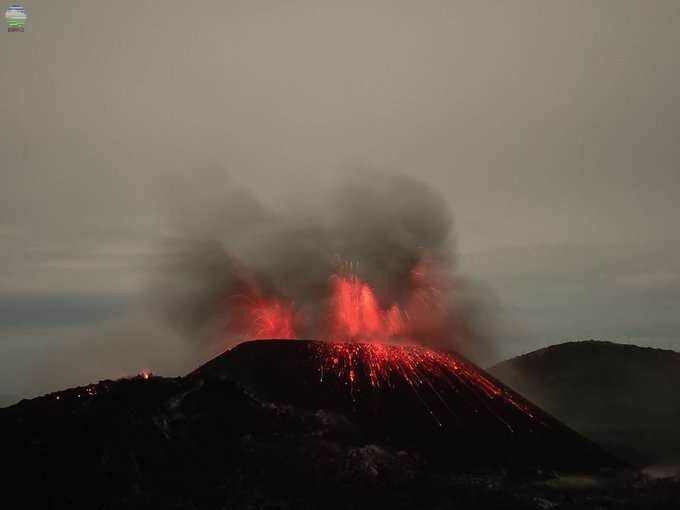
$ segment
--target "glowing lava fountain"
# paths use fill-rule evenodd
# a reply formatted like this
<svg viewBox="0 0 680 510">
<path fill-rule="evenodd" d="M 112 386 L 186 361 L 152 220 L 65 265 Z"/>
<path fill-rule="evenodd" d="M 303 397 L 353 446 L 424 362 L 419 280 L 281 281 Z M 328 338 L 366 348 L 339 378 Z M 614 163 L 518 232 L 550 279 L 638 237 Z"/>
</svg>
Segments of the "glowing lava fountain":
<svg viewBox="0 0 680 510">
<path fill-rule="evenodd" d="M 291 301 L 272 291 L 264 292 L 253 278 L 240 280 L 225 304 L 228 318 L 227 336 L 254 339 L 301 339 L 301 333 L 336 342 L 394 342 L 417 343 L 414 339 L 437 339 L 446 338 L 454 341 L 467 335 L 464 318 L 446 303 L 440 288 L 443 284 L 434 278 L 432 269 L 424 263 L 419 263 L 411 270 L 406 279 L 406 293 L 389 303 L 382 303 L 371 285 L 349 271 L 332 274 L 328 280 L 327 295 L 318 301 L 326 305 L 311 307 L 317 316 L 310 316 L 310 309 L 304 310 Z"/>
</svg>

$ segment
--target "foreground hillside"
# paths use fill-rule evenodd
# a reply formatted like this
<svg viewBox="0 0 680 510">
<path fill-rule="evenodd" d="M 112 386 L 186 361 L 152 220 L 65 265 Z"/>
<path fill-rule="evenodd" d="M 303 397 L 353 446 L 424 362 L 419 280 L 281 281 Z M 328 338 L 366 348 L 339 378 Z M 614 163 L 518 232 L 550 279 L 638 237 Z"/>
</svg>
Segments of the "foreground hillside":
<svg viewBox="0 0 680 510">
<path fill-rule="evenodd" d="M 489 369 L 492 374 L 569 426 L 629 461 L 641 464 L 675 462 L 680 458 L 680 353 L 672 351 L 597 341 L 568 342 L 546 348 L 504 362 Z"/>
</svg>

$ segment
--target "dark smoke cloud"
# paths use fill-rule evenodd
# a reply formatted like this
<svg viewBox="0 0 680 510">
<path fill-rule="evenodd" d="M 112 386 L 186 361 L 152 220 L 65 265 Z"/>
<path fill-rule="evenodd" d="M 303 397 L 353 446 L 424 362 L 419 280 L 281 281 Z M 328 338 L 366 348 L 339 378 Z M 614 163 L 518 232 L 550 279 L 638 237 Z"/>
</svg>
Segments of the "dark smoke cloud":
<svg viewBox="0 0 680 510">
<path fill-rule="evenodd" d="M 205 204 L 183 204 L 199 211 L 181 219 L 184 233 L 169 244 L 170 251 L 158 288 L 169 317 L 191 338 L 205 340 L 217 350 L 243 340 L 234 326 L 239 312 L 228 307 L 229 297 L 246 282 L 255 282 L 263 294 L 282 298 L 291 303 L 307 317 L 318 318 L 317 323 L 307 321 L 305 330 L 298 332 L 306 337 L 321 338 L 328 295 L 329 276 L 340 271 L 350 271 L 371 284 L 382 306 L 405 301 L 412 284 L 409 275 L 419 261 L 427 260 L 433 269 L 442 303 L 455 334 L 427 332 L 417 339 L 427 344 L 456 349 L 474 357 L 484 356 L 489 353 L 488 331 L 490 302 L 484 290 L 457 273 L 452 215 L 446 200 L 424 183 L 409 177 L 362 170 L 339 183 L 313 205 L 301 195 L 292 197 L 290 205 L 279 203 L 277 209 L 270 208 L 251 191 L 232 182 L 223 191 L 218 208 Z"/>
</svg>

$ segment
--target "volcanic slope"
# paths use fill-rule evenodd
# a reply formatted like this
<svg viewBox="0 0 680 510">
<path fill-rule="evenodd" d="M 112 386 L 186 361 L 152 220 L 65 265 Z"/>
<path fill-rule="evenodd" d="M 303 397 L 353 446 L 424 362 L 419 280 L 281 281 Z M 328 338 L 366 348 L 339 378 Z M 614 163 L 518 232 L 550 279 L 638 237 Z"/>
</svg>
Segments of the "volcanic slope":
<svg viewBox="0 0 680 510">
<path fill-rule="evenodd" d="M 213 377 L 235 379 L 259 399 L 291 405 L 309 410 L 326 409 L 346 415 L 371 441 L 417 451 L 435 464 L 448 469 L 460 469 L 497 467 L 534 470 L 538 468 L 583 471 L 620 465 L 618 461 L 529 402 L 470 362 L 454 354 L 408 345 L 337 343 L 295 340 L 258 340 L 244 343 L 210 361 L 189 376 L 193 378 Z"/>
</svg>

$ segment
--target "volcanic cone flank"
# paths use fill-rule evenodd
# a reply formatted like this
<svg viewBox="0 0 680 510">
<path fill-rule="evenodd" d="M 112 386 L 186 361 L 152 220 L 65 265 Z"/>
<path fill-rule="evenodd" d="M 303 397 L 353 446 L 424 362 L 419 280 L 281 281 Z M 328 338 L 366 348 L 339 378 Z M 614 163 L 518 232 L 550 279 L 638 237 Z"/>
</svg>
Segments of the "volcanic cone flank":
<svg viewBox="0 0 680 510">
<path fill-rule="evenodd" d="M 346 415 L 369 440 L 419 452 L 438 465 L 449 468 L 489 467 L 550 468 L 581 471 L 619 465 L 619 462 L 499 382 L 472 363 L 457 355 L 411 345 L 341 343 L 295 340 L 259 340 L 244 343 L 212 360 L 189 376 L 193 378 L 224 378 L 236 380 L 258 399 L 314 410 L 325 409 Z"/>
</svg>

